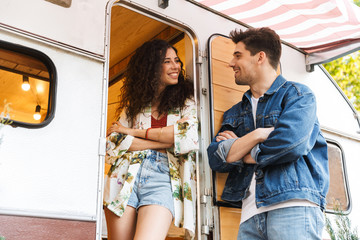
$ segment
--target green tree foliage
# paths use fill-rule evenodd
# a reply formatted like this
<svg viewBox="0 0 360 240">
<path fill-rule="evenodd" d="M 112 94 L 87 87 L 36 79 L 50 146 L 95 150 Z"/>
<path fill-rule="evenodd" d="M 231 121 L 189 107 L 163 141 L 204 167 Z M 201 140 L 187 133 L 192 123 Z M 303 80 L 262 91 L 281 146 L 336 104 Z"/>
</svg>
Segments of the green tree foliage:
<svg viewBox="0 0 360 240">
<path fill-rule="evenodd" d="M 360 51 L 358 51 L 353 53 L 337 59 L 331 62 L 327 63 L 323 65 L 344 92 L 346 96 L 350 99 L 354 106 L 357 111 L 360 111 L 360 55 Z"/>
<path fill-rule="evenodd" d="M 343 91 L 353 104 L 356 110 L 360 112 L 360 72 L 359 68 L 360 64 L 360 51 L 358 51 L 323 65 L 330 74 L 338 84 Z M 353 0 L 354 4 L 360 7 L 360 0 Z"/>
</svg>

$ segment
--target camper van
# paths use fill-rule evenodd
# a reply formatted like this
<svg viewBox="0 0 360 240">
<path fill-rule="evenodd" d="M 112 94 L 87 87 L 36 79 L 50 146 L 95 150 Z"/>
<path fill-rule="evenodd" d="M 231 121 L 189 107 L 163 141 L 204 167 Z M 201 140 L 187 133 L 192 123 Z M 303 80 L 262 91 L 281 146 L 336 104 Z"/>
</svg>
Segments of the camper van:
<svg viewBox="0 0 360 240">
<path fill-rule="evenodd" d="M 258 26 L 250 21 L 256 16 L 259 25 L 269 26 L 270 21 L 280 21 L 282 15 L 264 11 L 273 7 L 281 1 L 261 1 L 265 6 L 249 6 L 256 1 L 164 0 L 38 0 L 34 1 L 2 0 L 0 4 L 0 111 L 2 123 L 0 127 L 0 237 L 7 240 L 38 239 L 64 239 L 71 240 L 106 239 L 107 235 L 103 209 L 103 192 L 104 178 L 110 166 L 105 164 L 106 130 L 116 118 L 116 111 L 124 70 L 135 49 L 148 40 L 158 38 L 168 41 L 177 48 L 187 74 L 193 81 L 197 106 L 197 115 L 200 123 L 199 134 L 200 146 L 196 160 L 196 176 L 197 180 L 196 203 L 197 214 L 196 239 L 236 239 L 241 216 L 241 207 L 224 201 L 220 198 L 227 174 L 213 172 L 209 167 L 206 149 L 220 127 L 223 112 L 239 101 L 248 87 L 235 85 L 232 69 L 227 65 L 232 57 L 234 45 L 228 37 L 231 30 Z M 360 121 L 357 112 L 321 64 L 359 49 L 359 35 L 344 36 L 351 30 L 344 24 L 344 31 L 338 31 L 337 36 L 330 35 L 326 43 L 309 45 L 284 38 L 281 62 L 278 71 L 287 79 L 308 85 L 316 95 L 319 121 L 328 145 L 331 180 L 326 215 L 333 218 L 337 208 L 348 215 L 354 226 L 360 226 L 360 189 L 357 185 L 359 178 Z M 171 226 L 166 239 L 189 239 L 188 234 L 181 229 Z M 290 26 L 290 32 L 279 31 L 280 36 L 301 33 Z M 241 7 L 233 7 L 234 13 L 227 9 L 228 4 L 247 4 Z M 311 1 L 328 6 L 332 1 Z M 310 14 L 307 24 L 318 21 L 310 19 L 315 16 Z M 314 33 L 307 36 L 315 38 L 318 34 Z M 299 1 L 311 8 L 307 1 Z M 294 25 L 294 21 L 282 21 Z M 349 9 L 346 3 L 342 9 Z"/>
</svg>

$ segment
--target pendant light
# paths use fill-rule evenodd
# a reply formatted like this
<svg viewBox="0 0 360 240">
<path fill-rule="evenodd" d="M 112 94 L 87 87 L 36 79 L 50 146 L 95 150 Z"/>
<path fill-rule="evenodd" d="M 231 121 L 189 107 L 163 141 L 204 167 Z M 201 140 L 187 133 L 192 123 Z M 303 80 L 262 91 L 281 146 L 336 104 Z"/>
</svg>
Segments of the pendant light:
<svg viewBox="0 0 360 240">
<path fill-rule="evenodd" d="M 28 91 L 30 88 L 29 80 L 28 76 L 24 76 L 23 74 L 23 79 L 22 88 L 24 91 Z"/>
<path fill-rule="evenodd" d="M 40 120 L 41 118 L 40 109 L 41 111 L 41 106 L 39 105 L 37 105 L 35 111 L 34 115 L 33 116 L 34 119 L 36 120 Z"/>
</svg>

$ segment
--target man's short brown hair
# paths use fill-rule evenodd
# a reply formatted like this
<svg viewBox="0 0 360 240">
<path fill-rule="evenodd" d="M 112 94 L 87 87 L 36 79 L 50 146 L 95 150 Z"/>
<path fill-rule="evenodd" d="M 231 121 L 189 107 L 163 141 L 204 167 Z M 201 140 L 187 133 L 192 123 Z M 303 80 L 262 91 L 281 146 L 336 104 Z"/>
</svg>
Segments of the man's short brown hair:
<svg viewBox="0 0 360 240">
<path fill-rule="evenodd" d="M 281 52 L 281 43 L 279 35 L 271 29 L 267 27 L 261 28 L 249 28 L 245 31 L 239 30 L 235 30 L 230 32 L 230 37 L 235 44 L 241 42 L 245 44 L 245 48 L 252 54 L 250 55 L 254 55 L 261 51 L 265 52 L 269 59 L 271 66 L 276 70 L 278 66 L 280 60 Z"/>
</svg>

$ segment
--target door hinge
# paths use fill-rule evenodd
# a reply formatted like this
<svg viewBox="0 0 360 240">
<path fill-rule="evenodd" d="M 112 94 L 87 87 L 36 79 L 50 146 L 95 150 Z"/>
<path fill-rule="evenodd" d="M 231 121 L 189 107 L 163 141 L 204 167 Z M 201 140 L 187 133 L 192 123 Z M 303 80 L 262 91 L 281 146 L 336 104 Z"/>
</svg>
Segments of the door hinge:
<svg viewBox="0 0 360 240">
<path fill-rule="evenodd" d="M 202 64 L 205 59 L 206 61 L 207 57 L 207 52 L 205 51 L 200 51 L 198 57 L 197 55 L 196 63 L 198 64 Z"/>
<path fill-rule="evenodd" d="M 202 225 L 201 228 L 201 234 L 209 235 L 210 234 L 210 230 L 212 227 L 212 225 L 210 225 L 210 222 L 208 218 L 206 220 L 206 224 Z"/>
<path fill-rule="evenodd" d="M 211 189 L 206 188 L 205 190 L 204 188 L 204 193 L 205 194 L 201 195 L 200 199 L 200 203 L 203 204 L 207 204 L 208 202 L 209 196 L 211 199 L 212 194 L 210 193 L 212 192 Z"/>
<path fill-rule="evenodd" d="M 210 233 L 210 229 L 209 225 L 202 225 L 201 228 L 201 233 L 207 235 L 211 234 Z"/>
<path fill-rule="evenodd" d="M 105 156 L 106 150 L 106 138 L 102 137 L 100 138 L 99 139 L 99 149 L 98 147 L 99 151 L 99 156 Z"/>
</svg>

